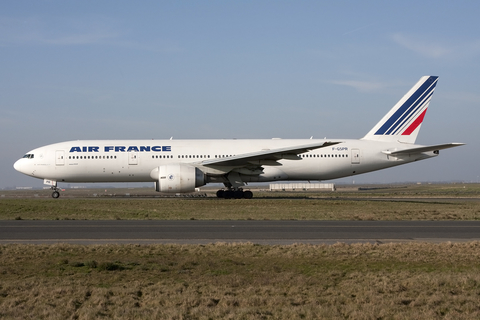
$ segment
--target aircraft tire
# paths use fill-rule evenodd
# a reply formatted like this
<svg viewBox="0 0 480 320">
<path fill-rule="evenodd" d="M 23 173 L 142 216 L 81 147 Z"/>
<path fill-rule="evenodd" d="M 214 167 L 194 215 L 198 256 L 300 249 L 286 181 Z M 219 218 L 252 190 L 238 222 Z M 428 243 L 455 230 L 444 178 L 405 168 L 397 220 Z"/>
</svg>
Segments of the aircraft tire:
<svg viewBox="0 0 480 320">
<path fill-rule="evenodd" d="M 246 199 L 252 199 L 253 197 L 253 193 L 250 191 L 248 190 L 243 192 L 245 200 Z"/>
<path fill-rule="evenodd" d="M 56 199 L 59 198 L 60 194 L 58 191 L 54 191 L 52 194 L 52 198 Z"/>
<path fill-rule="evenodd" d="M 221 189 L 217 191 L 216 194 L 217 198 L 224 198 L 224 195 L 225 191 Z"/>
<path fill-rule="evenodd" d="M 236 199 L 240 199 L 244 198 L 244 192 L 241 190 L 238 190 L 234 191 L 233 197 Z"/>
</svg>

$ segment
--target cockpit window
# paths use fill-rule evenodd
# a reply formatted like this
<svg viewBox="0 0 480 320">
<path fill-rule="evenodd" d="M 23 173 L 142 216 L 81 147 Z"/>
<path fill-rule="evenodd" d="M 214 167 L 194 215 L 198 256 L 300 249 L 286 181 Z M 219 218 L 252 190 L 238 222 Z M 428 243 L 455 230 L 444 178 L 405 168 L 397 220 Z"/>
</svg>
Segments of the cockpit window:
<svg viewBox="0 0 480 320">
<path fill-rule="evenodd" d="M 23 158 L 32 159 L 34 158 L 34 154 L 25 154 L 23 157 Z"/>
</svg>

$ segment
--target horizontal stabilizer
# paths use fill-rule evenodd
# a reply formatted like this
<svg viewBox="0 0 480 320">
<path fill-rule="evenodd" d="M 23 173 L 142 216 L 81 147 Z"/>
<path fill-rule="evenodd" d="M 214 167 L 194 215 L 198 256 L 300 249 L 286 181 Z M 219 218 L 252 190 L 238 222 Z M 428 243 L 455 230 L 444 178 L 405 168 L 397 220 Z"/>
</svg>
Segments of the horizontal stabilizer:
<svg viewBox="0 0 480 320">
<path fill-rule="evenodd" d="M 417 154 L 426 152 L 437 151 L 439 150 L 451 148 L 464 145 L 464 143 L 449 143 L 447 144 L 436 145 L 430 146 L 418 147 L 401 150 L 393 151 L 383 151 L 384 154 L 391 155 L 413 154 Z"/>
</svg>

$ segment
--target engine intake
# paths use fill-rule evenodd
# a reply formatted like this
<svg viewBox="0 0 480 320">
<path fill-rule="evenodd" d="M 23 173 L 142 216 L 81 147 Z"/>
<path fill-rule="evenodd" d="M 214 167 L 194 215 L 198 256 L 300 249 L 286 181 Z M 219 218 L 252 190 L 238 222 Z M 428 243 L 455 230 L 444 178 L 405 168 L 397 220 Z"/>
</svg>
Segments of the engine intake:
<svg viewBox="0 0 480 320">
<path fill-rule="evenodd" d="M 195 191 L 195 188 L 206 184 L 206 178 L 204 172 L 193 166 L 185 164 L 173 164 L 156 167 L 150 174 L 151 177 L 156 180 L 155 185 L 155 189 L 157 192 L 176 193 L 191 192 Z"/>
</svg>

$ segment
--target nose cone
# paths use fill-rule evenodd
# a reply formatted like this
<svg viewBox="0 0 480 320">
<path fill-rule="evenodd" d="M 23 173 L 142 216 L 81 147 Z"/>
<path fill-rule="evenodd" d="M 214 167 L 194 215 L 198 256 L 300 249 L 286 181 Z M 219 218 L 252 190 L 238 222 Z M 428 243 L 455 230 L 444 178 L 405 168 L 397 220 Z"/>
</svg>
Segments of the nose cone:
<svg viewBox="0 0 480 320">
<path fill-rule="evenodd" d="M 17 160 L 13 165 L 15 170 L 24 174 L 30 175 L 27 173 L 28 167 L 27 169 L 27 164 L 25 163 L 27 159 L 22 159 L 24 158 Z"/>
<path fill-rule="evenodd" d="M 13 168 L 17 171 L 19 171 L 22 172 L 20 171 L 21 165 L 21 160 L 23 159 L 20 159 L 16 161 L 13 166 L 15 167 Z"/>
</svg>

